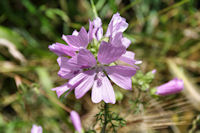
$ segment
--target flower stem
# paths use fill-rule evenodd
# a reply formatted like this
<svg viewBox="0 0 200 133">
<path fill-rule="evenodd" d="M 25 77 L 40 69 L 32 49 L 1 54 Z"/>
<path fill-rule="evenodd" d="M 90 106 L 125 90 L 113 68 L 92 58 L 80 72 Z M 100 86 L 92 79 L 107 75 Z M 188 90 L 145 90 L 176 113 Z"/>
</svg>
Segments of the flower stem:
<svg viewBox="0 0 200 133">
<path fill-rule="evenodd" d="M 101 133 L 106 133 L 106 128 L 108 121 L 107 122 L 108 113 L 109 109 L 108 111 L 108 104 L 106 102 L 104 105 L 104 120 L 103 127 L 101 131 Z"/>
<path fill-rule="evenodd" d="M 95 5 L 94 6 L 94 2 L 95 1 L 91 0 L 90 1 L 92 8 L 95 18 L 99 17 L 98 16 Z"/>
</svg>

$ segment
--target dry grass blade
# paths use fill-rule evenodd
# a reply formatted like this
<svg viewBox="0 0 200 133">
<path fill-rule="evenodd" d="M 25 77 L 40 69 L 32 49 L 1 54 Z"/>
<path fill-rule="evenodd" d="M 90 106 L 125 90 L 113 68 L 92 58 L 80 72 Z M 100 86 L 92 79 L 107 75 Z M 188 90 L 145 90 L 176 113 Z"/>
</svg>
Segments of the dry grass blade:
<svg viewBox="0 0 200 133">
<path fill-rule="evenodd" d="M 139 128 L 140 126 L 145 124 L 147 129 L 148 130 L 157 129 L 161 129 L 166 128 L 170 126 L 174 127 L 172 126 L 181 125 L 189 125 L 190 123 L 189 119 L 191 119 L 192 118 L 185 117 L 184 114 L 185 113 L 192 110 L 193 109 L 188 100 L 184 98 L 179 98 L 175 100 L 160 101 L 152 100 L 150 100 L 149 105 L 146 110 L 142 114 L 134 115 L 131 118 L 127 123 L 127 126 L 130 127 Z M 174 119 L 174 117 L 177 117 L 177 119 Z"/>
<path fill-rule="evenodd" d="M 200 73 L 200 63 L 199 63 L 196 61 L 187 60 L 179 58 L 174 58 L 175 63 L 177 63 L 177 64 L 185 67 L 191 71 Z"/>
<path fill-rule="evenodd" d="M 14 44 L 7 40 L 2 38 L 0 38 L 0 46 L 4 46 L 8 48 L 8 50 L 11 55 L 22 63 L 23 63 L 27 62 L 25 58 L 17 49 Z"/>
<path fill-rule="evenodd" d="M 188 80 L 192 78 L 190 78 L 184 74 L 184 72 L 180 70 L 178 66 L 177 66 L 173 60 L 174 59 L 167 59 L 167 63 L 172 74 L 177 77 L 183 80 L 184 82 L 184 87 L 185 85 L 184 91 L 183 91 L 185 95 L 194 107 L 198 110 L 200 110 L 200 93 L 197 89 L 197 88 L 192 82 L 192 80 Z"/>
</svg>

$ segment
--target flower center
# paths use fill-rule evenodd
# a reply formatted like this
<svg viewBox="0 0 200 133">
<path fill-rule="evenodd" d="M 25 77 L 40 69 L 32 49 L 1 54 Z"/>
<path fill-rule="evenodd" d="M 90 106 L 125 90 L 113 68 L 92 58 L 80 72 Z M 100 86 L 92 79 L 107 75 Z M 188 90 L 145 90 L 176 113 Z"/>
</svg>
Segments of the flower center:
<svg viewBox="0 0 200 133">
<path fill-rule="evenodd" d="M 96 74 L 95 79 L 96 81 L 97 79 L 97 85 L 99 88 L 102 84 L 102 77 L 105 76 L 103 72 L 104 71 L 100 71 Z"/>
</svg>

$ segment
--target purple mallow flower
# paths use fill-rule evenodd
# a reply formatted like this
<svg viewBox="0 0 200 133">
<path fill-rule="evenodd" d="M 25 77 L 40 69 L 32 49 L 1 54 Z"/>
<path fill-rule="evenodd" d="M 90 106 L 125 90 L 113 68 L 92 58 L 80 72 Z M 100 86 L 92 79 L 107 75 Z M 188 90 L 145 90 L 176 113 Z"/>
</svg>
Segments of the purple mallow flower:
<svg viewBox="0 0 200 133">
<path fill-rule="evenodd" d="M 81 28 L 80 32 L 74 31 L 72 35 L 63 35 L 63 40 L 65 40 L 68 44 L 64 50 L 67 51 L 64 55 L 65 51 L 60 50 L 62 46 L 53 46 L 57 44 L 57 43 L 48 47 L 52 47 L 55 49 L 49 49 L 59 56 L 57 61 L 60 67 L 58 74 L 61 77 L 70 80 L 62 86 L 51 89 L 57 92 L 58 97 L 59 97 L 66 92 L 70 92 L 75 89 L 75 95 L 77 99 L 83 97 L 92 87 L 92 100 L 95 104 L 102 100 L 108 103 L 115 103 L 116 101 L 114 91 L 110 81 L 111 80 L 116 84 L 122 88 L 128 90 L 132 89 L 131 77 L 135 74 L 138 67 L 135 65 L 141 63 L 141 61 L 136 61 L 134 53 L 130 51 L 126 51 L 126 48 L 132 43 L 128 39 L 123 37 L 122 32 L 125 31 L 128 26 L 124 18 L 122 18 L 117 12 L 113 17 L 108 27 L 106 35 L 104 37 L 103 34 L 102 23 L 100 18 L 90 21 L 89 32 L 88 32 L 83 28 Z M 86 48 L 91 42 L 91 46 L 95 46 L 96 50 L 98 53 L 94 55 Z M 118 61 L 126 63 L 117 65 Z M 65 57 L 66 56 L 71 56 L 71 58 Z M 96 41 L 92 42 L 93 38 Z M 72 50 L 70 51 L 70 47 Z"/>
<path fill-rule="evenodd" d="M 70 114 L 70 118 L 74 126 L 76 131 L 79 133 L 83 133 L 83 128 L 82 130 L 81 122 L 79 114 L 75 111 L 71 111 Z"/>
<path fill-rule="evenodd" d="M 32 127 L 31 132 L 32 133 L 42 133 L 42 127 L 40 126 L 38 126 L 34 124 Z"/>
<path fill-rule="evenodd" d="M 184 84 L 182 80 L 175 78 L 174 79 L 160 86 L 156 87 L 156 94 L 159 95 L 163 95 L 161 96 L 167 95 L 174 94 L 179 92 L 183 90 L 184 86 Z"/>
</svg>

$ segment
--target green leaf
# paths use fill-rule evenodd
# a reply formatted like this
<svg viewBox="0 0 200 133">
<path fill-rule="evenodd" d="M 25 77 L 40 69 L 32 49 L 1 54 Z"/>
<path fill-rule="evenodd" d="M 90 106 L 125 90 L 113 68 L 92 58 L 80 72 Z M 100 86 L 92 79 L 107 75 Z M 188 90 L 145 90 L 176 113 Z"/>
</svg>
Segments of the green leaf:
<svg viewBox="0 0 200 133">
<path fill-rule="evenodd" d="M 51 81 L 50 76 L 47 70 L 48 69 L 46 69 L 42 67 L 38 67 L 37 69 L 36 67 L 36 71 L 39 77 L 40 82 L 45 89 L 51 89 L 53 87 L 52 83 L 52 79 Z"/>
</svg>

